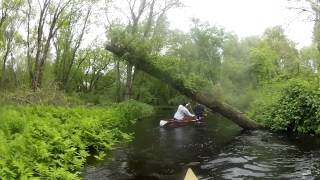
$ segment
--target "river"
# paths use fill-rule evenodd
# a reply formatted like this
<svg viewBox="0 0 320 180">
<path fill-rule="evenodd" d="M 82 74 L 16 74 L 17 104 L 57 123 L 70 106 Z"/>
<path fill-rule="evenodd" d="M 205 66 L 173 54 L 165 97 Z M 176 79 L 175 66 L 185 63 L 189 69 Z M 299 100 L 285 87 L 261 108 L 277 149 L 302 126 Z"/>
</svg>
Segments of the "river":
<svg viewBox="0 0 320 180">
<path fill-rule="evenodd" d="M 104 161 L 90 161 L 84 170 L 82 175 L 85 180 L 111 180 L 134 179 L 140 180 L 147 179 L 153 180 L 160 179 L 166 180 L 175 179 L 182 179 L 186 171 L 190 166 L 199 179 L 205 180 L 210 179 L 317 179 L 320 175 L 320 137 L 306 137 L 290 136 L 263 131 L 258 131 L 244 132 L 239 127 L 228 120 L 216 115 L 209 115 L 206 119 L 204 123 L 191 125 L 177 128 L 159 128 L 159 120 L 168 118 L 168 112 L 160 112 L 156 116 L 138 121 L 132 130 L 135 133 L 132 142 L 120 145 L 112 152 L 111 156 Z"/>
</svg>

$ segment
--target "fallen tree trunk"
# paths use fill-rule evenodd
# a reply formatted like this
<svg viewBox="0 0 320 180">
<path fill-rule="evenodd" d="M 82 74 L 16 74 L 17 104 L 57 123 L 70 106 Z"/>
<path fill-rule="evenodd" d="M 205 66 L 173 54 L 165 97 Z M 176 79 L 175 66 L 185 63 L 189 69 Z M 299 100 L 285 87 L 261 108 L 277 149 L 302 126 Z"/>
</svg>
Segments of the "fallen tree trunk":
<svg viewBox="0 0 320 180">
<path fill-rule="evenodd" d="M 151 58 L 146 55 L 139 53 L 135 52 L 135 50 L 128 48 L 121 47 L 114 45 L 107 45 L 106 49 L 118 56 L 123 58 L 134 65 L 139 69 L 162 81 L 163 82 L 168 84 L 187 97 L 206 106 L 206 107 L 210 109 L 214 112 L 216 112 L 229 119 L 241 127 L 245 129 L 250 129 L 250 130 L 262 128 L 263 126 L 252 120 L 245 115 L 241 112 L 229 105 L 225 103 L 218 100 L 213 99 L 209 99 L 203 95 L 199 92 L 195 92 L 191 89 L 185 86 L 182 80 L 174 77 L 167 73 L 161 69 L 156 67 L 152 62 Z"/>
</svg>

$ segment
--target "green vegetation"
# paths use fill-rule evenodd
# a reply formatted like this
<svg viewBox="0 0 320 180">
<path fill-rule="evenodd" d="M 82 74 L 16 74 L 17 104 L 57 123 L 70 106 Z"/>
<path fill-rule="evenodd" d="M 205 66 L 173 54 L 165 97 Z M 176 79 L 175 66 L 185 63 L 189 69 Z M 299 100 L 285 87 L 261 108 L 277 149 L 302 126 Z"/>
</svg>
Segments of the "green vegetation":
<svg viewBox="0 0 320 180">
<path fill-rule="evenodd" d="M 0 177 L 6 179 L 30 179 L 31 177 L 41 179 L 75 179 L 79 177 L 79 171 L 92 150 L 101 159 L 118 141 L 131 139 L 125 130 L 134 123 L 136 119 L 151 113 L 152 109 L 148 104 L 158 106 L 176 105 L 190 99 L 203 100 L 205 105 L 231 119 L 235 118 L 245 127 L 251 118 L 275 131 L 320 135 L 320 99 L 319 95 L 320 41 L 320 2 L 313 0 L 306 0 L 311 9 L 302 11 L 315 18 L 313 43 L 300 49 L 287 36 L 282 26 L 268 27 L 262 35 L 248 37 L 241 39 L 236 35 L 221 27 L 193 18 L 189 31 L 170 30 L 167 15 L 170 10 L 184 7 L 182 0 L 130 0 L 126 1 L 96 0 L 1 0 L 0 5 L 0 167 Z M 126 50 L 121 55 L 107 48 L 112 47 Z M 94 31 L 103 24 L 105 28 L 103 33 Z"/>
<path fill-rule="evenodd" d="M 74 108 L 47 106 L 5 106 L 0 108 L 0 121 L 1 125 L 0 130 L 0 177 L 3 179 L 80 179 L 79 172 L 83 166 L 87 158 L 91 153 L 96 154 L 96 158 L 102 159 L 119 141 L 130 140 L 131 135 L 123 131 L 133 124 L 137 119 L 151 114 L 153 110 L 150 106 L 133 101 L 129 101 L 108 107 L 78 107 Z"/>
<path fill-rule="evenodd" d="M 256 118 L 268 125 L 271 129 L 278 131 L 284 131 L 297 133 L 302 134 L 316 134 L 320 135 L 320 123 L 319 119 L 320 111 L 320 94 L 319 87 L 309 82 L 300 79 L 290 81 L 287 86 L 283 89 L 279 98 L 272 103 L 259 110 L 261 111 L 256 113 Z"/>
</svg>

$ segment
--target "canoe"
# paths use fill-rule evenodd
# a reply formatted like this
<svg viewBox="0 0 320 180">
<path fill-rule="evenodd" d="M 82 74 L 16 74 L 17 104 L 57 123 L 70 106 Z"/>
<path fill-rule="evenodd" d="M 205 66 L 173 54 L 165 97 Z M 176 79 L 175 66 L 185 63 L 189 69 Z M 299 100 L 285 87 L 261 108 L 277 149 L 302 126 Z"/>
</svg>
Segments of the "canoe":
<svg viewBox="0 0 320 180">
<path fill-rule="evenodd" d="M 198 123 L 202 123 L 203 121 L 201 120 L 189 119 L 177 121 L 177 120 L 170 119 L 168 120 L 160 120 L 160 127 L 179 127 L 188 125 Z"/>
<path fill-rule="evenodd" d="M 198 180 L 198 179 L 194 173 L 191 168 L 188 168 L 187 172 L 184 178 L 184 180 Z"/>
</svg>

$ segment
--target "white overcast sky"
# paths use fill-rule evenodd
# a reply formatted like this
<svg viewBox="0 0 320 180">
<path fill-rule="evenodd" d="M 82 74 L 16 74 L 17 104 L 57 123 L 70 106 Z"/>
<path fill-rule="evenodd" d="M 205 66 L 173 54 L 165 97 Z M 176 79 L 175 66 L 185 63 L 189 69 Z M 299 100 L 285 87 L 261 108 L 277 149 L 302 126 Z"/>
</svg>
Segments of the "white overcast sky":
<svg viewBox="0 0 320 180">
<path fill-rule="evenodd" d="M 206 21 L 213 25 L 224 27 L 226 31 L 233 32 L 241 38 L 253 35 L 261 35 L 266 28 L 278 25 L 281 25 L 285 30 L 285 32 L 290 39 L 297 43 L 297 46 L 300 48 L 311 44 L 312 36 L 313 23 L 306 20 L 307 14 L 300 14 L 299 16 L 297 10 L 289 10 L 288 7 L 296 6 L 286 0 L 183 0 L 186 7 L 169 12 L 168 16 L 172 29 L 179 29 L 185 31 L 189 30 L 191 22 L 190 19 L 194 17 L 198 18 L 202 21 Z"/>
</svg>

